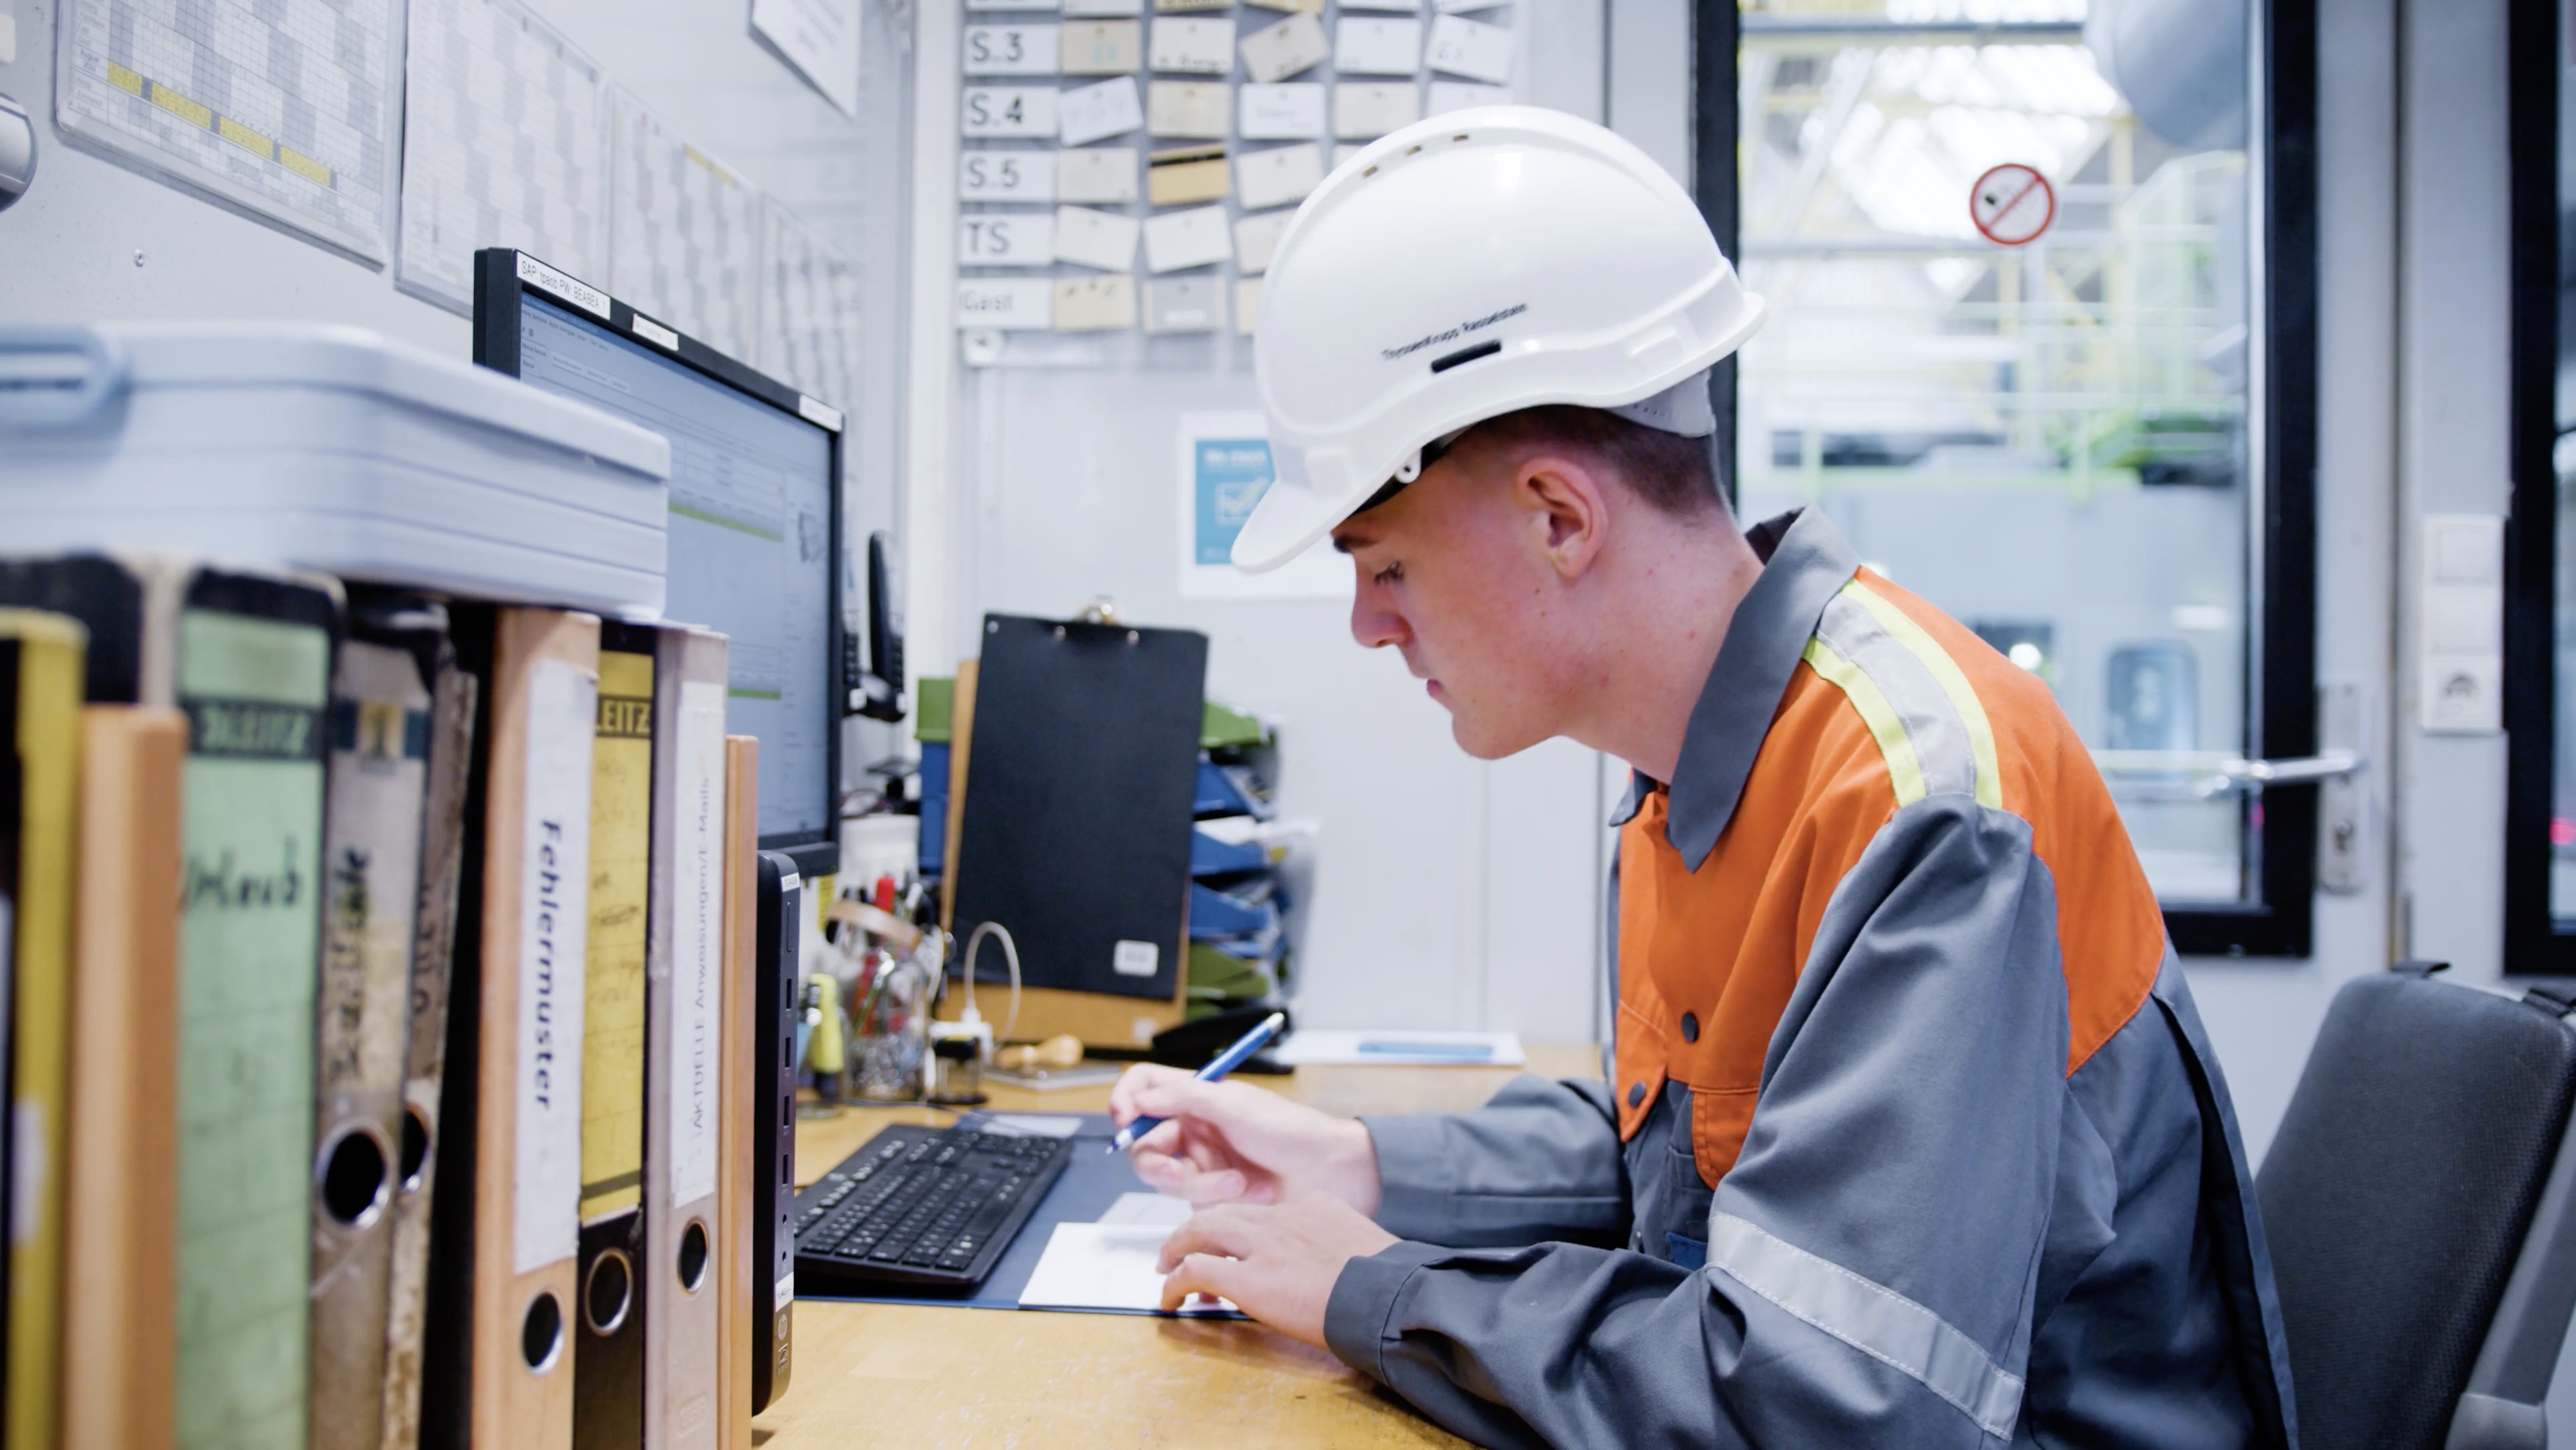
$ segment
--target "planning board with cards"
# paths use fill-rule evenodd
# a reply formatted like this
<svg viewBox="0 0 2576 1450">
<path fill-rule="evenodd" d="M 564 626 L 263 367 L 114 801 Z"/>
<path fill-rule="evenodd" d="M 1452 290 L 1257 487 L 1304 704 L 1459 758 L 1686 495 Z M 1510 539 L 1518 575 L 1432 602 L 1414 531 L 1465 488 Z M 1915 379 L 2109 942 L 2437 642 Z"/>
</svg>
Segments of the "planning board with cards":
<svg viewBox="0 0 2576 1450">
<path fill-rule="evenodd" d="M 960 56 L 956 326 L 973 333 L 1251 334 L 1258 315 L 1260 283 L 1298 205 L 1367 143 L 1427 116 L 1513 99 L 1526 62 L 1523 17 L 1530 0 L 967 0 Z"/>
</svg>

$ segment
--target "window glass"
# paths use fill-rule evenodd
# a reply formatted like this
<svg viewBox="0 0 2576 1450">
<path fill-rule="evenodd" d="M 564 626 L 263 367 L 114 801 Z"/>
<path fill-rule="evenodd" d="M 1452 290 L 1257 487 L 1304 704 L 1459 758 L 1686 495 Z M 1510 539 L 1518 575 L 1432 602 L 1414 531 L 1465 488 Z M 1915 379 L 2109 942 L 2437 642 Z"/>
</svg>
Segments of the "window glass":
<svg viewBox="0 0 2576 1450">
<path fill-rule="evenodd" d="M 2559 58 L 2556 155 L 2557 295 L 2554 468 L 2557 503 L 2555 511 L 2554 628 L 2556 657 L 2553 759 L 2548 831 L 2550 846 L 2549 910 L 2561 931 L 2575 925 L 2576 911 L 2576 692 L 2576 613 L 2576 105 L 2571 105 L 2571 90 L 2576 90 L 2576 59 L 2562 49 Z"/>
<path fill-rule="evenodd" d="M 2229 784 L 2225 763 L 2252 753 L 2261 477 L 2260 213 L 2249 145 L 2248 17 L 2241 0 L 1880 0 L 1743 8 L 1739 63 L 1741 269 L 1771 312 L 1740 360 L 1735 475 L 1746 520 L 1809 504 L 1830 515 L 1870 566 L 1952 614 L 2048 684 L 2104 770 L 2153 883 L 2167 903 L 2242 902 L 2258 897 L 2262 802 Z"/>
</svg>

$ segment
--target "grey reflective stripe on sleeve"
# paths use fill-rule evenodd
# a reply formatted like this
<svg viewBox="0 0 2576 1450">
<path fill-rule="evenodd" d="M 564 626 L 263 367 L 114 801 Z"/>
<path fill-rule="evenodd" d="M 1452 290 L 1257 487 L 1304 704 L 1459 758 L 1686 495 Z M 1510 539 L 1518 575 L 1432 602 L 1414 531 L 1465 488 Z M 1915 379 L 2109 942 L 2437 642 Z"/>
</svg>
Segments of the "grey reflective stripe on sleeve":
<svg viewBox="0 0 2576 1450">
<path fill-rule="evenodd" d="M 1908 1375 L 1975 1421 L 1987 1434 L 2009 1441 L 2018 1417 L 2025 1382 L 1997 1365 L 1971 1338 L 1920 1304 L 1780 1239 L 1747 1220 L 1722 1212 L 1712 1215 L 1706 1263 L 1710 1269 L 1721 1270 L 1789 1314 Z"/>
<path fill-rule="evenodd" d="M 1873 683 L 1897 719 L 1919 765 L 1925 793 L 1973 795 L 1989 806 L 2001 806 L 1991 728 L 1974 694 L 1940 646 L 1895 608 L 1856 579 L 1836 594 L 1823 611 L 1814 637 Z M 1857 696 L 1854 701 L 1866 718 L 1872 712 Z M 1853 682 L 1835 680 L 1850 694 Z M 1900 787 L 1900 804 L 1910 803 Z"/>
</svg>

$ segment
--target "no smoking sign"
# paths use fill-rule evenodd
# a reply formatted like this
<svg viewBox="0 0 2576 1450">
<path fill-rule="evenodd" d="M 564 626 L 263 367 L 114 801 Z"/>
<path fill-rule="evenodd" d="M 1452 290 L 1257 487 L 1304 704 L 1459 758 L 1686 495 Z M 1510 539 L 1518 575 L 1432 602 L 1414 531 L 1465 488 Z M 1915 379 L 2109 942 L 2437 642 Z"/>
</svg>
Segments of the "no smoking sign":
<svg viewBox="0 0 2576 1450">
<path fill-rule="evenodd" d="M 1970 200 L 1972 222 L 1980 234 L 1999 245 L 2016 247 L 2027 244 L 2043 234 L 2055 217 L 2055 200 L 2052 186 L 2034 167 L 2008 162 L 1985 171 L 1972 186 Z"/>
</svg>

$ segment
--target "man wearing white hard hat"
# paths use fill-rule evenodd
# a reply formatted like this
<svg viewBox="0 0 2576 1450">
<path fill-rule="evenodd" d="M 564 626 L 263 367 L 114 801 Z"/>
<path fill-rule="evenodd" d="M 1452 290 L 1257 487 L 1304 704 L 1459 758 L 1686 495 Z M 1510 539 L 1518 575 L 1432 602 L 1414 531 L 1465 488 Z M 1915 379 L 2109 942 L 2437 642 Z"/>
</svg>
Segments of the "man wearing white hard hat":
<svg viewBox="0 0 2576 1450">
<path fill-rule="evenodd" d="M 1863 567 L 1827 519 L 1806 511 L 1740 529 L 1714 485 L 1707 376 L 1762 320 L 1689 198 L 1638 150 L 1598 127 L 1534 108 L 1456 112 L 1388 136 L 1333 174 L 1294 218 L 1268 273 L 1255 357 L 1279 476 L 1235 545 L 1239 567 L 1271 569 L 1329 536 L 1355 563 L 1354 635 L 1401 651 L 1470 754 L 1493 759 L 1561 734 L 1629 762 L 1612 926 L 1618 1015 L 1610 1083 L 1517 1081 L 1477 1113 L 1337 1120 L 1251 1087 L 1139 1067 L 1116 1090 L 1114 1112 L 1170 1118 L 1133 1150 L 1145 1177 L 1203 1206 L 1165 1248 L 1168 1299 L 1203 1290 L 1339 1355 L 1457 1433 L 1488 1444 L 1906 1447 L 2034 1445 L 2208 1448 L 2296 1443 L 2287 1355 L 2249 1173 L 2224 1084 L 2110 794 L 2047 689 L 1938 610 Z"/>
</svg>

